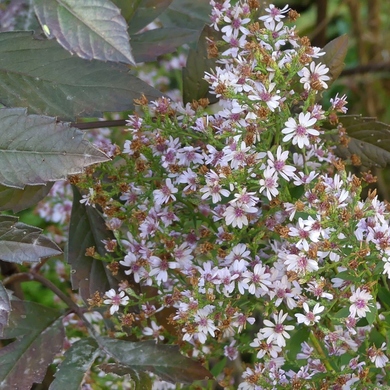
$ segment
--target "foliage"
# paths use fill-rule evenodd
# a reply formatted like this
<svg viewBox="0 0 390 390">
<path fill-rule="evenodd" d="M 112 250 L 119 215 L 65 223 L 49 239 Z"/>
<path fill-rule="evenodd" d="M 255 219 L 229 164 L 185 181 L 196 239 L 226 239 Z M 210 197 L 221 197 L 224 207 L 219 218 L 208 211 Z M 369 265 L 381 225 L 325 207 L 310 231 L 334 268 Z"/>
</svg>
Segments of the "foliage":
<svg viewBox="0 0 390 390">
<path fill-rule="evenodd" d="M 349 172 L 345 165 L 383 166 L 389 163 L 388 126 L 374 119 L 346 114 L 346 96 L 331 98 L 326 109 L 320 104 L 322 95 L 341 74 L 349 42 L 345 35 L 332 40 L 322 49 L 313 46 L 293 28 L 297 13 L 287 8 L 261 8 L 258 2 L 159 0 L 34 1 L 25 14 L 27 20 L 34 11 L 43 31 L 0 32 L 0 163 L 0 210 L 14 213 L 35 205 L 40 215 L 58 224 L 48 228 L 50 238 L 9 214 L 0 215 L 0 253 L 2 277 L 0 285 L 0 384 L 8 388 L 29 389 L 37 382 L 50 389 L 106 388 L 114 384 L 135 389 L 182 388 L 214 388 L 217 382 L 226 389 L 313 388 L 319 385 L 372 388 L 388 382 L 389 294 L 390 259 L 389 212 L 373 191 L 364 201 L 360 195 L 366 184 L 376 181 L 369 171 L 358 177 Z M 56 310 L 24 299 L 23 284 L 37 281 L 62 301 Z M 107 124 L 125 126 L 125 132 L 86 131 L 82 128 L 101 128 Z M 177 49 L 187 61 L 178 58 L 169 54 Z M 182 88 L 182 103 L 174 91 Z"/>
</svg>

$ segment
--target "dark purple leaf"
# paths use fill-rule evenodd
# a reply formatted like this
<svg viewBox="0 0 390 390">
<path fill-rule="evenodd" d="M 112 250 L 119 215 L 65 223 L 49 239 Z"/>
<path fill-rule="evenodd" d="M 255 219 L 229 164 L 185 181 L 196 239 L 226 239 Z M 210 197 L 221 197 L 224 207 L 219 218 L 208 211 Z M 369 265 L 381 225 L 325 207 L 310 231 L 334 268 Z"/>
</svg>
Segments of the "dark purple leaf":
<svg viewBox="0 0 390 390">
<path fill-rule="evenodd" d="M 31 390 L 33 383 L 41 383 L 45 375 L 48 366 L 52 363 L 55 356 L 62 348 L 65 335 L 62 323 L 62 318 L 59 312 L 32 302 L 20 301 L 13 301 L 9 325 L 5 330 L 3 339 L 17 338 L 15 341 L 0 349 L 0 381 L 2 389 Z"/>
<path fill-rule="evenodd" d="M 142 371 L 150 371 L 157 375 L 164 380 L 173 383 L 191 383 L 198 380 L 212 379 L 212 374 L 199 363 L 184 356 L 180 352 L 178 346 L 157 344 L 153 342 L 131 342 L 108 338 L 108 337 L 98 338 L 98 342 L 104 350 L 118 362 L 122 366 L 128 366 L 129 370 Z"/>
<path fill-rule="evenodd" d="M 127 24 L 120 12 L 119 8 L 109 0 L 79 1 L 81 0 L 34 0 L 34 9 L 46 35 L 50 38 L 55 38 L 66 50 L 80 57 L 88 60 L 95 59 L 106 61 L 123 62 L 135 66 L 129 42 L 129 37 L 127 31 Z"/>
<path fill-rule="evenodd" d="M 148 62 L 155 61 L 160 55 L 172 52 L 178 47 L 184 44 L 196 41 L 199 36 L 199 31 L 182 28 L 160 28 L 151 30 L 132 36 L 132 44 L 134 56 L 137 62 Z"/>
<path fill-rule="evenodd" d="M 390 163 L 390 126 L 378 121 L 374 118 L 369 118 L 350 115 L 352 116 L 344 116 L 339 118 L 350 139 L 347 147 L 341 146 L 337 136 L 331 136 L 337 145 L 336 153 L 344 159 L 350 159 L 352 154 L 359 156 L 364 167 L 376 166 L 383 167 Z"/>
<path fill-rule="evenodd" d="M 137 32 L 146 26 L 157 18 L 162 12 L 166 10 L 168 6 L 172 3 L 172 0 L 142 0 L 137 2 L 137 6 L 134 12 L 128 20 L 129 26 L 129 34 L 133 34 Z"/>
<path fill-rule="evenodd" d="M 45 185 L 27 186 L 23 189 L 18 189 L 7 187 L 0 185 L 0 211 L 11 210 L 15 213 L 35 205 L 47 195 L 52 187 L 53 183 L 48 183 Z"/>
<path fill-rule="evenodd" d="M 74 187 L 74 197 L 70 223 L 68 247 L 66 253 L 67 261 L 71 266 L 71 280 L 73 289 L 79 289 L 80 296 L 86 301 L 96 292 L 104 293 L 111 288 L 117 288 L 118 280 L 127 278 L 122 274 L 118 274 L 117 279 L 113 277 L 111 272 L 106 267 L 107 263 L 85 255 L 86 249 L 90 247 L 95 247 L 96 252 L 103 256 L 107 253 L 101 240 L 114 239 L 112 231 L 108 230 L 105 224 L 105 221 L 97 209 L 79 203 L 82 198 L 80 192 Z"/>
<path fill-rule="evenodd" d="M 42 235 L 42 229 L 41 229 L 18 222 L 18 217 L 2 215 L 0 218 L 0 260 L 17 263 L 30 262 L 37 262 L 44 258 L 58 255 L 62 253 L 61 249 L 52 241 L 46 237 Z"/>
<path fill-rule="evenodd" d="M 50 385 L 49 390 L 76 390 L 80 389 L 86 374 L 99 354 L 99 347 L 94 339 L 90 338 L 85 338 L 75 342 L 65 353 L 63 362 L 59 366 L 57 371 L 55 374 L 55 379 Z"/>
<path fill-rule="evenodd" d="M 134 106 L 134 99 L 140 98 L 143 93 L 150 101 L 162 96 L 161 93 L 136 77 L 129 73 L 129 67 L 123 64 L 95 61 L 88 61 L 72 55 L 53 40 L 34 39 L 32 32 L 10 32 L 0 34 L 0 102 L 6 106 L 13 107 L 28 107 L 30 113 L 34 113 L 58 117 L 64 120 L 74 120 L 79 116 L 101 117 L 103 112 L 131 110 Z"/>
<path fill-rule="evenodd" d="M 42 185 L 49 181 L 54 181 L 64 179 L 69 175 L 83 172 L 84 168 L 92 164 L 109 160 L 107 156 L 84 138 L 84 133 L 78 129 L 70 127 L 69 123 L 59 122 L 54 118 L 35 115 L 27 115 L 26 109 L 15 108 L 7 109 L 2 108 L 0 112 L 0 183 L 6 186 L 23 189 L 25 185 Z"/>
<path fill-rule="evenodd" d="M 11 310 L 11 306 L 8 294 L 6 289 L 5 288 L 1 282 L 0 285 L 0 338 L 3 337 L 4 328 L 8 325 L 8 321 L 10 312 Z"/>
<path fill-rule="evenodd" d="M 330 85 L 338 78 L 342 71 L 345 65 L 344 62 L 348 49 L 348 35 L 343 35 L 334 39 L 327 44 L 322 50 L 325 51 L 325 55 L 320 57 L 317 61 L 318 63 L 320 62 L 324 64 L 330 69 L 328 75 L 332 78 L 326 84 Z"/>
<path fill-rule="evenodd" d="M 215 58 L 208 58 L 207 47 L 208 47 L 206 37 L 211 38 L 216 41 L 220 39 L 220 34 L 212 28 L 208 26 L 205 26 L 199 38 L 196 50 L 190 49 L 187 59 L 186 67 L 184 67 L 182 71 L 183 85 L 183 99 L 184 103 L 192 102 L 194 100 L 198 100 L 202 98 L 208 98 L 211 104 L 217 101 L 216 96 L 209 93 L 209 84 L 204 80 L 205 72 L 210 72 L 211 69 L 215 69 Z"/>
</svg>

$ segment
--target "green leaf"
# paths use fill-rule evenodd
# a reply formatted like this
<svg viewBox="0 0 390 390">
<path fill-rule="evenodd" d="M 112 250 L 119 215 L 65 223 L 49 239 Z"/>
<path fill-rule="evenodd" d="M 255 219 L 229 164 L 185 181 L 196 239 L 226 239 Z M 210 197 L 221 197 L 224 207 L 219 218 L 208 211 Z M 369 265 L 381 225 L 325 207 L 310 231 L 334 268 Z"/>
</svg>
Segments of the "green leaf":
<svg viewBox="0 0 390 390">
<path fill-rule="evenodd" d="M 209 93 L 209 84 L 204 80 L 205 72 L 210 72 L 211 69 L 215 69 L 216 60 L 213 58 L 208 58 L 207 46 L 208 48 L 206 37 L 211 38 L 214 40 L 219 40 L 220 34 L 212 28 L 208 26 L 205 26 L 199 38 L 196 50 L 190 49 L 187 59 L 186 67 L 184 67 L 182 71 L 183 85 L 183 104 L 190 103 L 194 100 L 198 100 L 202 98 L 208 98 L 211 104 L 217 102 L 218 99 L 214 95 Z"/>
<path fill-rule="evenodd" d="M 118 7 L 109 0 L 34 0 L 34 10 L 48 38 L 54 38 L 67 50 L 77 55 L 82 58 L 90 60 L 94 59 L 106 61 L 123 62 L 128 64 L 135 65 L 129 42 L 129 37 L 127 31 L 127 24 L 125 20 L 122 16 Z"/>
<path fill-rule="evenodd" d="M 19 222 L 17 217 L 12 216 L 0 215 L 0 260 L 17 263 L 30 262 L 38 262 L 43 258 L 59 255 L 63 252 L 61 250 L 53 241 L 42 235 L 42 229 L 24 224 Z"/>
<path fill-rule="evenodd" d="M 301 326 L 297 331 L 292 334 L 291 340 L 289 343 L 289 348 L 288 355 L 291 361 L 296 361 L 296 357 L 298 353 L 302 350 L 301 344 L 306 341 L 308 341 L 310 334 L 310 328 L 306 326 L 301 325 Z"/>
<path fill-rule="evenodd" d="M 97 343 L 91 338 L 85 338 L 76 342 L 68 349 L 64 355 L 64 359 L 55 374 L 55 379 L 50 385 L 49 390 L 79 390 L 83 382 L 86 373 L 91 367 L 93 363 L 98 356 L 100 351 Z"/>
<path fill-rule="evenodd" d="M 350 115 L 352 116 L 343 116 L 339 118 L 343 126 L 346 130 L 350 141 L 346 147 L 339 144 L 337 135 L 331 137 L 337 143 L 336 153 L 344 159 L 350 159 L 352 154 L 359 155 L 363 166 L 368 167 L 374 166 L 385 167 L 390 161 L 390 126 L 378 121 L 374 118 L 370 118 Z"/>
<path fill-rule="evenodd" d="M 203 29 L 204 24 L 210 24 L 211 5 L 209 0 L 174 0 L 170 6 L 164 13 L 160 15 L 159 19 L 165 27 L 178 27 L 194 29 L 199 31 Z"/>
<path fill-rule="evenodd" d="M 148 62 L 155 61 L 160 55 L 172 52 L 178 47 L 184 44 L 196 41 L 200 33 L 196 30 L 192 30 L 184 28 L 159 28 L 157 29 L 151 30 L 132 36 L 132 43 L 134 55 L 137 62 Z"/>
<path fill-rule="evenodd" d="M 104 363 L 97 367 L 106 373 L 112 373 L 120 376 L 129 375 L 134 383 L 134 390 L 151 390 L 153 386 L 152 379 L 147 372 L 139 372 L 134 370 L 128 366 L 121 365 L 116 363 Z"/>
<path fill-rule="evenodd" d="M 52 363 L 55 356 L 62 348 L 63 342 L 65 335 L 62 323 L 61 313 L 55 310 L 40 305 L 36 303 L 23 301 L 13 301 L 9 325 L 5 330 L 3 339 L 17 338 L 15 341 L 0 349 L 0 378 L 1 388 L 6 389 L 31 390 L 33 383 L 41 383 L 45 375 L 48 365 Z"/>
<path fill-rule="evenodd" d="M 11 306 L 9 298 L 7 291 L 1 282 L 0 283 L 0 338 L 3 337 L 4 329 L 8 324 L 9 314 L 11 310 Z"/>
<path fill-rule="evenodd" d="M 121 11 L 122 16 L 124 17 L 127 22 L 131 19 L 139 6 L 144 0 L 130 0 L 132 1 L 126 0 L 112 0 L 112 1 Z"/>
<path fill-rule="evenodd" d="M 334 39 L 327 44 L 322 50 L 325 51 L 325 55 L 320 57 L 317 61 L 318 64 L 320 62 L 326 65 L 329 69 L 329 75 L 331 79 L 327 83 L 329 87 L 337 78 L 338 78 L 342 71 L 345 65 L 344 62 L 348 49 L 348 35 L 343 35 Z"/>
<path fill-rule="evenodd" d="M 106 267 L 106 263 L 85 255 L 87 247 L 95 247 L 96 252 L 102 256 L 107 253 L 101 240 L 106 239 L 114 239 L 112 231 L 108 230 L 105 224 L 105 221 L 99 212 L 95 208 L 81 204 L 80 201 L 82 198 L 80 193 L 74 186 L 73 190 L 74 194 L 69 231 L 69 239 L 66 254 L 67 261 L 71 266 L 71 281 L 73 289 L 78 289 L 81 296 L 85 301 L 91 297 L 96 291 L 103 293 L 107 291 L 111 288 L 117 288 L 118 280 L 122 280 L 127 279 L 126 275 L 120 273 L 114 278 L 112 274 Z"/>
<path fill-rule="evenodd" d="M 146 26 L 157 18 L 161 13 L 167 9 L 172 2 L 172 0 L 143 0 L 136 2 L 138 3 L 136 8 L 131 16 L 131 18 L 127 19 L 129 23 L 129 34 L 133 34 L 137 32 Z"/>
<path fill-rule="evenodd" d="M 390 308 L 390 291 L 386 288 L 382 286 L 379 285 L 378 290 L 377 296 L 380 300 L 381 305 L 383 305 L 388 311 Z M 390 322 L 386 322 L 389 324 L 390 326 Z"/>
<path fill-rule="evenodd" d="M 377 314 L 377 308 L 375 304 L 371 304 L 373 305 L 369 305 L 369 309 L 370 309 L 366 314 L 366 318 L 369 325 L 372 325 L 374 322 L 376 318 Z"/>
<path fill-rule="evenodd" d="M 35 205 L 41 200 L 49 193 L 51 188 L 53 184 L 49 183 L 45 185 L 27 186 L 23 189 L 17 189 L 4 186 L 0 184 L 0 211 L 11 210 L 15 213 Z"/>
<path fill-rule="evenodd" d="M 42 185 L 49 181 L 65 179 L 68 175 L 81 173 L 86 166 L 109 160 L 107 156 L 88 141 L 84 139 L 84 132 L 72 127 L 67 123 L 57 122 L 55 118 L 35 115 L 27 115 L 26 109 L 0 109 L 0 183 L 6 186 L 23 189 L 25 185 Z"/>
<path fill-rule="evenodd" d="M 213 375 L 199 363 L 181 355 L 177 346 L 157 344 L 153 342 L 131 342 L 108 338 L 109 337 L 102 337 L 97 340 L 102 348 L 118 362 L 121 366 L 127 366 L 131 370 L 152 372 L 164 380 L 173 383 L 191 383 L 197 380 L 211 379 Z"/>
<path fill-rule="evenodd" d="M 128 67 L 122 64 L 106 63 L 99 61 L 88 61 L 72 55 L 61 47 L 56 41 L 34 39 L 31 32 L 11 32 L 9 33 L 0 33 L 0 103 L 12 107 L 28 107 L 30 113 L 35 113 L 60 117 L 64 120 L 74 120 L 79 116 L 102 116 L 103 111 L 119 111 L 130 110 L 134 107 L 133 100 L 144 94 L 151 101 L 161 96 L 160 92 L 129 73 Z"/>
</svg>

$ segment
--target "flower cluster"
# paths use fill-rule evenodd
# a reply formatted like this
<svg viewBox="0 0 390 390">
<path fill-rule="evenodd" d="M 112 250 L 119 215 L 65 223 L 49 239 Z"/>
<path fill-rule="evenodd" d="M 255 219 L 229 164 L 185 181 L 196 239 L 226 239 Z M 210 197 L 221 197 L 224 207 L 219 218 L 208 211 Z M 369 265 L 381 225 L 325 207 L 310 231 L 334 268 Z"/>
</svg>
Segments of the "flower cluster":
<svg viewBox="0 0 390 390">
<path fill-rule="evenodd" d="M 139 111 L 128 118 L 128 135 L 116 176 L 121 178 L 116 195 L 109 187 L 111 200 L 104 213 L 121 221 L 121 228 L 116 230 L 119 246 L 127 254 L 118 262 L 128 277 L 119 295 L 113 290 L 106 293 L 111 315 L 118 311 L 123 325 L 131 314 L 134 332 L 139 337 L 153 337 L 157 343 L 164 339 L 182 344 L 183 351 L 206 358 L 223 354 L 230 360 L 239 359 L 240 352 L 250 353 L 254 358 L 243 371 L 241 384 L 233 383 L 227 372 L 221 375 L 222 383 L 243 390 L 285 388 L 313 388 L 313 383 L 333 383 L 343 389 L 356 388 L 355 382 L 385 384 L 387 328 L 382 325 L 389 304 L 377 297 L 388 297 L 389 292 L 385 277 L 390 277 L 390 246 L 389 211 L 373 192 L 361 201 L 362 180 L 347 172 L 324 133 L 325 124 L 331 122 L 338 132 L 337 115 L 346 113 L 346 97 L 333 97 L 327 109 L 319 104 L 319 96 L 332 80 L 327 65 L 320 62 L 324 52 L 296 34 L 295 28 L 284 23 L 287 18 L 294 19 L 297 15 L 287 7 L 280 9 L 272 5 L 265 9 L 265 15 L 258 18 L 257 2 L 212 1 L 212 26 L 222 34 L 221 42 L 210 42 L 210 52 L 217 56 L 217 67 L 204 75 L 211 91 L 220 100 L 212 115 L 204 100 L 185 105 L 162 98 L 153 102 L 139 100 Z M 151 286 L 157 290 L 152 307 L 143 294 L 137 295 L 131 287 L 132 282 L 143 288 Z M 167 321 L 175 330 L 165 331 L 159 315 L 165 311 L 172 313 Z M 121 311 L 119 306 L 131 304 L 125 292 L 130 295 L 132 307 L 138 302 L 141 312 L 133 315 L 128 307 Z M 114 201 L 118 212 L 112 213 Z"/>
</svg>

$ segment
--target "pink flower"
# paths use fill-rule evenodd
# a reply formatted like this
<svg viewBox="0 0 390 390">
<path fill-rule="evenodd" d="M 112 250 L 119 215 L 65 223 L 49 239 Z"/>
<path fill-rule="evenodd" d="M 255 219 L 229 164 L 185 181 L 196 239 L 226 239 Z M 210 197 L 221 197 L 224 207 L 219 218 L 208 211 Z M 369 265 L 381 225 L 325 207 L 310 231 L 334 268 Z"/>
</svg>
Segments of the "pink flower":
<svg viewBox="0 0 390 390">
<path fill-rule="evenodd" d="M 156 190 L 153 191 L 154 200 L 157 205 L 161 205 L 165 203 L 167 203 L 171 200 L 176 200 L 176 197 L 173 195 L 178 192 L 178 189 L 173 186 L 171 179 L 167 178 L 169 179 L 166 179 L 165 184 L 162 185 L 160 189 Z"/>
<path fill-rule="evenodd" d="M 310 146 L 309 137 L 310 135 L 314 136 L 318 136 L 320 132 L 310 127 L 316 123 L 316 119 L 311 117 L 311 113 L 300 113 L 298 118 L 298 122 L 293 118 L 289 118 L 285 123 L 285 128 L 280 131 L 284 134 L 286 134 L 283 139 L 283 142 L 287 142 L 291 140 L 293 145 L 298 145 L 298 147 L 302 149 L 305 146 Z"/>
<path fill-rule="evenodd" d="M 365 290 L 358 287 L 352 294 L 349 299 L 349 300 L 352 304 L 349 309 L 350 313 L 352 317 L 357 317 L 361 318 L 366 316 L 366 313 L 370 311 L 369 307 L 368 302 L 373 299 L 372 295 Z M 354 290 L 353 286 L 350 290 Z"/>
</svg>

